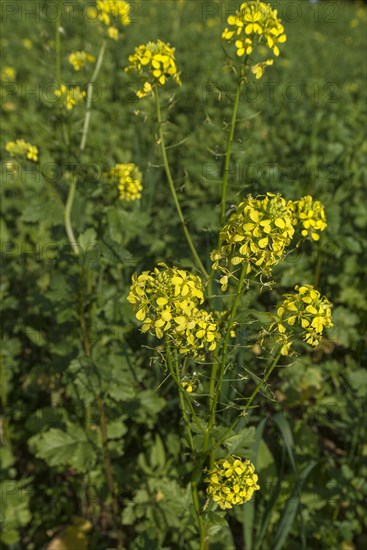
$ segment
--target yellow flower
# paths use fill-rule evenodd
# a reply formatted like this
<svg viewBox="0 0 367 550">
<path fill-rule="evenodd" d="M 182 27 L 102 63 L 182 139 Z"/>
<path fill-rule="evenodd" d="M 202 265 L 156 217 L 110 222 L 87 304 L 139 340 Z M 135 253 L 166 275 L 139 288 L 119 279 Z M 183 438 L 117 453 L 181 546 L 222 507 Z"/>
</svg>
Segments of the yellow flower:
<svg viewBox="0 0 367 550">
<path fill-rule="evenodd" d="M 35 162 L 39 161 L 38 160 L 38 148 L 32 144 L 28 143 L 23 139 L 19 139 L 14 142 L 8 142 L 5 146 L 6 151 L 9 152 L 12 157 L 26 158 Z"/>
<path fill-rule="evenodd" d="M 305 238 L 310 237 L 313 241 L 318 241 L 320 238 L 319 232 L 324 231 L 327 226 L 324 207 L 319 201 L 314 201 L 310 195 L 307 195 L 300 200 L 293 203 L 296 218 L 302 226 L 301 234 Z"/>
<path fill-rule="evenodd" d="M 141 199 L 141 193 L 143 189 L 142 180 L 142 174 L 134 163 L 128 163 L 126 164 L 117 164 L 106 172 L 105 177 L 118 183 L 119 196 L 121 200 L 130 201 Z"/>
<path fill-rule="evenodd" d="M 16 72 L 14 68 L 9 66 L 6 66 L 1 69 L 0 76 L 0 80 L 3 82 L 14 82 L 16 79 Z"/>
<path fill-rule="evenodd" d="M 22 43 L 25 48 L 29 50 L 33 48 L 33 42 L 31 40 L 26 38 L 27 39 L 23 39 Z"/>
<path fill-rule="evenodd" d="M 246 274 L 254 272 L 256 276 L 261 275 L 270 276 L 272 267 L 280 262 L 284 258 L 286 248 L 290 243 L 294 233 L 294 219 L 292 209 L 285 199 L 279 195 L 269 193 L 265 196 L 254 199 L 251 195 L 244 201 L 239 204 L 236 210 L 230 217 L 220 234 L 221 245 L 219 249 L 212 252 L 213 269 L 222 271 L 223 275 L 220 280 L 223 292 L 227 289 L 228 279 L 231 275 L 230 266 L 247 265 Z"/>
<path fill-rule="evenodd" d="M 72 110 L 76 104 L 82 101 L 86 95 L 86 92 L 80 90 L 79 86 L 72 87 L 68 87 L 64 84 L 61 84 L 60 88 L 56 89 L 54 93 L 57 97 L 63 100 L 63 103 L 68 110 Z"/>
<path fill-rule="evenodd" d="M 193 274 L 175 267 L 169 267 L 162 263 L 151 272 L 145 271 L 140 276 L 133 275 L 128 301 L 133 305 L 136 312 L 136 318 L 143 323 L 141 332 L 150 332 L 161 340 L 165 334 L 182 355 L 190 353 L 196 356 L 201 356 L 200 350 L 206 348 L 210 351 L 214 350 L 219 339 L 219 334 L 217 324 L 214 320 L 212 314 L 198 307 L 202 304 L 204 299 L 201 279 Z"/>
<path fill-rule="evenodd" d="M 117 40 L 119 36 L 118 30 L 114 23 L 114 20 L 119 21 L 117 22 L 124 26 L 131 24 L 130 15 L 130 7 L 129 3 L 123 0 L 97 0 L 96 4 L 97 8 L 97 17 L 104 25 L 108 27 L 107 33 L 110 38 Z"/>
<path fill-rule="evenodd" d="M 143 82 L 143 87 L 137 92 L 137 96 L 141 99 L 151 92 L 154 86 L 161 86 L 165 85 L 168 79 L 172 78 L 177 85 L 182 85 L 175 61 L 175 48 L 172 48 L 169 43 L 165 43 L 159 40 L 155 43 L 149 42 L 145 45 L 141 45 L 135 49 L 135 53 L 129 56 L 130 65 L 124 69 L 128 72 L 136 71 L 140 76 Z"/>
<path fill-rule="evenodd" d="M 235 505 L 239 505 L 243 504 L 251 499 L 255 491 L 260 489 L 258 483 L 258 478 L 253 465 L 249 460 L 243 460 L 239 457 L 233 455 L 227 458 L 219 460 L 215 462 L 212 469 L 207 472 L 207 477 L 203 480 L 208 484 L 207 493 L 212 500 L 223 510 L 230 509 Z"/>
<path fill-rule="evenodd" d="M 260 79 L 263 75 L 266 67 L 271 65 L 273 64 L 273 60 L 272 59 L 268 59 L 268 60 L 256 64 L 251 67 L 251 71 L 255 74 L 256 79 Z"/>
<path fill-rule="evenodd" d="M 283 345 L 281 353 L 288 356 L 297 326 L 301 331 L 301 336 L 304 341 L 314 347 L 320 343 L 323 330 L 332 326 L 331 315 L 331 309 L 332 305 L 327 298 L 321 296 L 319 292 L 310 285 L 305 285 L 301 286 L 297 285 L 295 294 L 285 294 L 283 302 L 277 307 L 277 314 L 273 317 L 274 321 L 269 330 L 274 331 L 277 336 L 277 341 Z"/>
<path fill-rule="evenodd" d="M 284 33 L 284 29 L 278 17 L 277 10 L 273 10 L 270 5 L 258 0 L 248 1 L 243 3 L 234 15 L 229 16 L 227 21 L 230 28 L 227 27 L 222 34 L 222 38 L 228 42 L 232 42 L 234 38 L 238 57 L 248 56 L 261 45 L 265 44 L 267 48 L 273 52 L 275 56 L 279 56 L 279 49 L 278 44 L 286 42 L 286 36 Z M 255 72 L 257 78 L 261 78 L 260 68 L 257 68 Z"/>
<path fill-rule="evenodd" d="M 95 61 L 95 57 L 92 55 L 84 51 L 73 51 L 69 56 L 69 62 L 73 67 L 75 71 L 79 71 L 85 67 L 87 63 L 92 63 Z"/>
</svg>

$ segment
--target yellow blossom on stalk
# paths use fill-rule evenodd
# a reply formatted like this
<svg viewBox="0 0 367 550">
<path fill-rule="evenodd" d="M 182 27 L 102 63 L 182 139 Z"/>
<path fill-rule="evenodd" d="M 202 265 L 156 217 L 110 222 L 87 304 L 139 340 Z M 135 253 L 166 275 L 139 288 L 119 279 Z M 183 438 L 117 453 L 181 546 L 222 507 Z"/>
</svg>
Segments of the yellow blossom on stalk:
<svg viewBox="0 0 367 550">
<path fill-rule="evenodd" d="M 207 477 L 203 480 L 208 484 L 207 493 L 212 500 L 223 510 L 230 509 L 235 505 L 240 505 L 248 501 L 252 498 L 254 491 L 261 489 L 257 482 L 259 481 L 253 465 L 249 460 L 243 460 L 239 457 L 233 455 L 227 458 L 219 460 L 215 462 L 212 469 L 207 472 Z"/>
<path fill-rule="evenodd" d="M 67 110 L 72 110 L 76 104 L 82 101 L 86 95 L 86 92 L 80 90 L 79 86 L 69 87 L 68 88 L 65 84 L 61 84 L 60 88 L 56 89 L 54 93 L 57 97 L 63 100 L 63 104 L 66 106 Z"/>
<path fill-rule="evenodd" d="M 130 163 L 122 164 L 118 163 L 113 167 L 108 170 L 105 174 L 107 178 L 114 181 L 118 184 L 119 196 L 121 200 L 130 201 L 141 199 L 141 193 L 143 189 L 142 180 L 142 174 L 134 163 Z"/>
<path fill-rule="evenodd" d="M 301 286 L 297 285 L 295 288 L 296 294 L 284 294 L 284 299 L 277 309 L 277 313 L 274 317 L 274 322 L 269 329 L 275 332 L 277 341 L 282 345 L 281 351 L 282 355 L 288 355 L 292 344 L 292 339 L 297 328 L 301 328 L 301 336 L 304 341 L 315 348 L 321 341 L 323 330 L 332 326 L 331 313 L 331 309 L 332 305 L 326 297 L 322 297 L 319 292 L 310 285 L 305 285 Z"/>
<path fill-rule="evenodd" d="M 108 27 L 107 32 L 108 36 L 117 41 L 119 36 L 118 28 L 115 26 L 114 21 L 116 20 L 124 26 L 131 24 L 130 15 L 130 7 L 129 3 L 123 0 L 97 0 L 96 4 L 97 10 L 97 16 L 98 20 Z"/>
<path fill-rule="evenodd" d="M 320 238 L 319 232 L 324 231 L 327 226 L 324 207 L 320 201 L 314 201 L 310 195 L 307 195 L 300 200 L 293 203 L 294 207 L 295 215 L 302 226 L 301 235 L 306 238 L 310 236 L 312 240 L 318 241 Z"/>
<path fill-rule="evenodd" d="M 277 10 L 273 10 L 269 4 L 255 0 L 254 1 L 244 2 L 234 15 L 229 16 L 227 21 L 229 26 L 222 32 L 222 38 L 228 42 L 235 42 L 238 57 L 249 56 L 254 52 L 259 51 L 259 47 L 264 46 L 272 52 L 275 56 L 279 56 L 279 49 L 278 44 L 286 42 L 286 37 L 283 27 L 277 14 Z M 255 74 L 257 78 L 261 78 L 265 68 L 271 60 L 267 60 L 264 65 L 258 66 L 255 70 Z"/>
<path fill-rule="evenodd" d="M 6 66 L 1 69 L 0 76 L 0 80 L 4 82 L 14 82 L 16 79 L 16 72 L 14 68 L 9 66 Z"/>
<path fill-rule="evenodd" d="M 172 78 L 177 85 L 182 85 L 175 61 L 175 48 L 172 48 L 169 43 L 165 43 L 159 40 L 155 43 L 149 42 L 145 45 L 141 45 L 135 48 L 135 53 L 129 56 L 130 65 L 124 69 L 127 72 L 137 71 L 143 80 L 143 87 L 135 94 L 140 98 L 144 97 L 152 91 L 153 86 L 161 86 L 165 85 L 168 79 Z"/>
<path fill-rule="evenodd" d="M 33 42 L 29 39 L 25 38 L 27 39 L 23 39 L 22 44 L 24 47 L 25 48 L 29 50 L 33 48 Z"/>
<path fill-rule="evenodd" d="M 222 271 L 223 275 L 220 280 L 223 292 L 227 289 L 229 277 L 231 276 L 230 266 L 247 265 L 246 274 L 253 272 L 257 275 L 271 276 L 271 267 L 280 262 L 284 258 L 286 248 L 290 243 L 294 233 L 294 219 L 291 205 L 279 194 L 267 193 L 267 196 L 254 198 L 250 195 L 242 202 L 238 206 L 236 210 L 230 217 L 220 234 L 221 245 L 219 249 L 212 252 L 213 269 L 218 269 Z"/>
<path fill-rule="evenodd" d="M 150 332 L 160 339 L 167 336 L 174 346 L 183 354 L 191 353 L 195 356 L 199 355 L 199 351 L 207 346 L 210 351 L 215 349 L 219 336 L 217 324 L 213 318 L 212 314 L 198 308 L 204 300 L 201 278 L 186 271 L 160 263 L 152 272 L 146 271 L 138 276 L 133 274 L 128 301 L 133 305 L 136 312 L 136 318 L 143 323 L 141 332 Z"/>
<path fill-rule="evenodd" d="M 92 55 L 84 51 L 73 51 L 69 56 L 69 62 L 73 67 L 75 71 L 79 71 L 84 68 L 87 64 L 88 63 L 92 63 L 95 61 L 95 57 Z"/>
<path fill-rule="evenodd" d="M 19 139 L 14 142 L 10 142 L 6 143 L 5 148 L 7 152 L 9 152 L 12 157 L 26 158 L 37 163 L 38 159 L 38 148 L 32 144 L 28 143 L 23 139 Z"/>
</svg>

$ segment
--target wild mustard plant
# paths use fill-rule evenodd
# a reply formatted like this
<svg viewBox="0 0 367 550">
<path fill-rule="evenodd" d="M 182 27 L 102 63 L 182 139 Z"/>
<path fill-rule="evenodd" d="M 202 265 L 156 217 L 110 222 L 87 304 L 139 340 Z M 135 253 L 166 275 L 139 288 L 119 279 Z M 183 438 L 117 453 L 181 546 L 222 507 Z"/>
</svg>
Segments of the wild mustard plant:
<svg viewBox="0 0 367 550">
<path fill-rule="evenodd" d="M 168 184 L 190 249 L 203 278 L 178 268 L 160 264 L 153 270 L 133 275 L 128 301 L 132 304 L 143 333 L 149 333 L 158 341 L 160 354 L 178 388 L 181 411 L 188 443 L 195 461 L 191 482 L 192 497 L 200 534 L 200 550 L 208 547 L 206 508 L 201 502 L 199 485 L 204 472 L 212 511 L 217 506 L 224 510 L 246 502 L 260 489 L 254 467 L 246 457 L 230 456 L 217 460 L 217 450 L 233 432 L 241 416 L 247 415 L 257 395 L 267 381 L 282 355 L 289 355 L 292 343 L 298 335 L 313 347 L 319 344 L 324 329 L 331 327 L 331 304 L 309 285 L 296 286 L 296 295 L 287 295 L 275 314 L 270 315 L 268 332 L 275 336 L 276 349 L 267 369 L 248 397 L 244 397 L 244 404 L 231 426 L 219 437 L 215 432 L 222 387 L 235 345 L 230 341 L 236 337 L 237 313 L 245 289 L 254 284 L 261 288 L 263 279 L 271 276 L 273 268 L 284 259 L 297 235 L 316 241 L 326 225 L 323 205 L 309 196 L 293 201 L 270 192 L 263 196 L 243 198 L 226 221 L 226 199 L 231 153 L 241 89 L 251 77 L 261 78 L 266 67 L 273 65 L 273 58 L 260 58 L 264 48 L 276 57 L 280 54 L 279 46 L 287 40 L 276 11 L 262 1 L 244 2 L 236 13 L 228 18 L 228 25 L 221 37 L 236 48 L 236 56 L 232 61 L 232 67 L 237 75 L 237 89 L 227 141 L 221 190 L 221 229 L 218 238 L 218 245 L 211 253 L 212 270 L 208 274 L 195 248 L 181 209 L 168 161 L 159 96 L 160 89 L 171 79 L 180 86 L 181 80 L 175 61 L 175 49 L 159 40 L 137 47 L 129 59 L 130 65 L 124 70 L 138 73 L 143 84 L 136 94 L 141 99 L 151 95 L 155 96 L 160 145 Z M 202 309 L 205 293 L 212 306 L 213 286 L 219 284 L 225 299 L 225 311 Z M 204 399 L 207 408 L 195 411 L 192 395 L 195 389 L 195 400 Z M 200 445 L 194 437 L 193 429 L 203 434 Z M 187 365 L 195 365 L 195 376 L 190 376 Z M 210 364 L 210 373 L 203 367 Z M 159 343 L 164 339 L 165 348 Z M 231 286 L 231 294 L 226 293 Z"/>
<path fill-rule="evenodd" d="M 315 200 L 309 195 L 307 195 L 300 200 L 294 202 L 295 217 L 301 227 L 301 233 L 303 238 L 309 238 L 315 241 L 319 241 L 320 237 L 319 233 L 325 230 L 327 226 L 324 207 L 319 201 Z"/>
<path fill-rule="evenodd" d="M 141 198 L 143 189 L 142 180 L 142 174 L 134 163 L 128 163 L 124 164 L 118 163 L 107 171 L 105 175 L 110 182 L 117 183 L 117 186 L 119 194 L 119 198 L 123 201 L 129 201 L 127 202 L 138 200 Z"/>
<path fill-rule="evenodd" d="M 136 310 L 136 318 L 143 323 L 142 332 L 152 331 L 157 338 L 162 339 L 165 335 L 169 342 L 182 354 L 190 353 L 195 357 L 202 356 L 201 350 L 207 347 L 209 351 L 215 350 L 219 337 L 218 327 L 211 313 L 199 308 L 204 300 L 203 286 L 200 278 L 184 270 L 160 264 L 153 272 L 144 272 L 138 276 L 133 276 L 133 281 L 128 298 L 129 302 L 133 304 Z"/>
<path fill-rule="evenodd" d="M 282 345 L 281 350 L 282 355 L 288 355 L 294 338 L 297 334 L 297 329 L 301 338 L 308 344 L 315 347 L 320 343 L 324 329 L 332 327 L 331 316 L 331 304 L 327 298 L 321 296 L 319 291 L 315 290 L 312 285 L 304 285 L 302 286 L 296 285 L 294 294 L 285 294 L 283 302 L 278 306 L 276 315 L 274 316 L 275 322 L 271 325 L 270 330 L 273 329 L 276 335 L 276 341 Z"/>
<path fill-rule="evenodd" d="M 86 67 L 88 63 L 94 63 L 96 58 L 92 55 L 84 51 L 75 51 L 70 54 L 68 59 L 70 64 L 72 65 L 75 71 L 79 71 Z"/>
<path fill-rule="evenodd" d="M 221 245 L 219 250 L 214 250 L 211 254 L 214 270 L 220 270 L 223 274 L 220 281 L 222 291 L 227 290 L 229 277 L 231 277 L 236 266 L 246 266 L 245 272 L 247 276 L 252 272 L 256 276 L 264 275 L 268 277 L 272 274 L 270 269 L 284 258 L 286 248 L 290 243 L 294 234 L 294 223 L 293 210 L 289 202 L 279 195 L 269 193 L 264 197 L 259 197 L 255 199 L 250 196 L 244 201 L 239 204 L 220 233 L 219 237 Z"/>
<path fill-rule="evenodd" d="M 137 71 L 143 83 L 143 88 L 139 90 L 135 93 L 140 99 L 152 92 L 154 87 L 164 86 L 168 79 L 172 78 L 177 85 L 181 85 L 180 77 L 176 67 L 175 56 L 175 49 L 168 44 L 159 40 L 155 43 L 149 42 L 145 45 L 141 45 L 135 49 L 135 53 L 129 56 L 130 65 L 124 69 L 127 72 Z"/>
<path fill-rule="evenodd" d="M 298 228 L 302 237 L 317 241 L 326 226 L 325 212 L 321 203 L 309 196 L 293 202 L 270 192 L 263 196 L 243 198 L 226 221 L 226 198 L 231 154 L 241 90 L 250 78 L 262 78 L 265 68 L 273 65 L 273 58 L 261 59 L 261 45 L 277 58 L 280 46 L 286 39 L 283 27 L 275 11 L 262 1 L 244 2 L 236 13 L 228 18 L 228 26 L 221 37 L 229 44 L 234 43 L 236 50 L 232 65 L 237 76 L 237 88 L 227 140 L 221 189 L 220 229 L 217 246 L 205 262 L 200 258 L 183 215 L 168 160 L 160 98 L 169 84 L 181 85 L 180 73 L 176 65 L 175 48 L 160 40 L 138 46 L 129 57 L 125 72 L 138 74 L 142 84 L 136 95 L 141 100 L 155 98 L 160 147 L 169 188 L 188 244 L 200 275 L 163 263 L 133 276 L 127 300 L 131 303 L 142 332 L 156 339 L 163 366 L 169 373 L 177 387 L 187 443 L 194 464 L 191 479 L 192 500 L 200 536 L 200 550 L 208 549 L 209 539 L 207 508 L 227 510 L 249 501 L 260 488 L 254 466 L 246 456 L 230 455 L 222 458 L 225 451 L 220 448 L 234 432 L 239 418 L 247 417 L 257 395 L 270 376 L 281 356 L 290 354 L 292 344 L 298 335 L 313 348 L 319 344 L 324 330 L 331 327 L 331 303 L 309 284 L 295 286 L 296 294 L 286 294 L 276 313 L 270 315 L 269 332 L 274 335 L 277 348 L 266 371 L 243 397 L 235 420 L 223 430 L 217 430 L 223 383 L 228 369 L 233 367 L 234 362 L 237 315 L 245 288 L 272 275 L 272 269 L 283 260 Z M 85 150 L 89 129 L 94 85 L 101 69 L 106 47 L 106 39 L 102 43 L 86 93 L 78 87 L 66 87 L 61 78 L 58 20 L 57 27 L 55 76 L 58 87 L 55 94 L 69 111 L 87 98 L 79 154 Z M 105 172 L 106 179 L 114 184 L 122 201 L 135 201 L 141 198 L 143 190 L 141 173 L 134 163 L 118 163 Z M 122 548 L 122 534 L 119 528 L 120 509 L 108 445 L 108 430 L 103 399 L 99 394 L 97 400 L 106 480 L 111 498 L 113 522 L 119 535 L 118 547 Z M 96 4 L 98 17 L 111 39 L 119 38 L 118 24 L 125 26 L 130 23 L 130 6 L 124 0 L 98 0 Z M 80 255 L 80 242 L 75 237 L 71 222 L 71 213 L 78 179 L 74 177 L 71 181 L 65 208 L 65 229 L 76 255 Z M 13 156 L 22 155 L 34 161 L 38 160 L 38 149 L 22 140 L 6 144 L 7 151 Z M 69 61 L 77 71 L 96 59 L 83 51 L 70 53 Z M 83 351 L 89 361 L 92 357 L 92 347 L 87 330 L 83 330 Z M 222 289 L 215 297 L 221 303 L 219 308 L 213 309 L 213 284 Z M 203 481 L 210 503 L 204 503 Z M 81 308 L 81 327 L 87 325 Z M 81 265 L 81 280 L 85 275 L 85 267 Z M 209 274 L 204 264 L 211 265 Z"/>
<path fill-rule="evenodd" d="M 130 15 L 130 4 L 123 0 L 97 0 L 96 4 L 98 20 L 105 26 L 107 27 L 107 33 L 108 37 L 114 40 L 119 40 L 119 32 L 118 25 L 125 26 L 131 24 Z"/>
<path fill-rule="evenodd" d="M 232 455 L 227 458 L 216 461 L 211 469 L 207 472 L 207 476 L 204 480 L 207 484 L 207 493 L 212 500 L 223 510 L 230 509 L 234 506 L 243 504 L 251 499 L 255 491 L 259 490 L 258 478 L 253 465 L 249 460 L 243 460 L 239 457 Z"/>
<path fill-rule="evenodd" d="M 68 87 L 63 82 L 60 87 L 54 91 L 55 96 L 60 99 L 68 111 L 72 110 L 77 104 L 82 102 L 86 96 L 86 92 L 81 90 L 79 86 Z"/>
<path fill-rule="evenodd" d="M 17 139 L 15 142 L 11 141 L 7 142 L 5 146 L 6 151 L 11 154 L 9 155 L 12 157 L 25 158 L 32 161 L 37 162 L 38 160 L 38 148 L 35 146 L 27 142 L 23 139 Z"/>
</svg>

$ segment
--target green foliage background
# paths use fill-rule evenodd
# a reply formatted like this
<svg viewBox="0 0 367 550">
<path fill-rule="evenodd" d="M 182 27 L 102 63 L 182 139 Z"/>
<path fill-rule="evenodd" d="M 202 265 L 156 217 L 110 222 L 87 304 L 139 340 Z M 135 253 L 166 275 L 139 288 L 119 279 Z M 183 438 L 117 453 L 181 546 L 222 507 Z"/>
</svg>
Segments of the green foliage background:
<svg viewBox="0 0 367 550">
<path fill-rule="evenodd" d="M 104 397 L 109 428 L 109 445 L 118 491 L 126 547 L 132 550 L 198 548 L 188 487 L 191 465 L 183 442 L 175 386 L 164 377 L 153 338 L 141 335 L 127 298 L 131 273 L 153 267 L 159 260 L 191 269 L 192 263 L 167 187 L 160 158 L 153 101 L 136 101 L 133 83 L 123 70 L 135 45 L 159 38 L 173 44 L 184 84 L 174 96 L 164 95 L 168 126 L 169 156 L 183 208 L 205 266 L 218 235 L 221 163 L 234 93 L 233 76 L 224 70 L 225 54 L 218 39 L 235 2 L 141 0 L 133 3 L 133 22 L 119 42 L 110 42 L 98 83 L 86 153 L 77 157 L 84 110 L 77 108 L 63 124 L 51 95 L 55 58 L 55 18 L 49 2 L 8 2 L 14 12 L 3 12 L 2 65 L 16 68 L 16 84 L 2 84 L 2 122 L 1 145 L 2 181 L 1 258 L 2 262 L 1 427 L 1 546 L 13 550 L 46 548 L 50 539 L 81 517 L 93 525 L 73 548 L 83 548 L 86 538 L 91 549 L 117 547 L 106 517 L 110 503 L 103 470 L 103 457 L 96 396 Z M 362 366 L 366 356 L 365 320 L 367 305 L 363 267 L 366 252 L 365 73 L 366 11 L 360 5 L 340 2 L 311 3 L 302 1 L 277 4 L 288 38 L 280 56 L 261 81 L 252 82 L 242 96 L 232 160 L 229 204 L 234 204 L 249 193 L 279 192 L 291 200 L 309 193 L 326 205 L 328 228 L 318 247 L 305 249 L 279 266 L 273 277 L 280 283 L 271 294 L 248 294 L 241 311 L 244 322 L 253 311 L 269 311 L 282 293 L 299 282 L 314 284 L 333 302 L 333 327 L 319 350 L 304 353 L 288 368 L 281 368 L 249 417 L 241 420 L 239 435 L 226 440 L 227 451 L 249 457 L 256 465 L 262 489 L 255 500 L 212 522 L 213 549 L 363 549 L 366 544 L 366 372 Z M 63 81 L 85 86 L 90 73 L 73 73 L 66 57 L 73 50 L 85 49 L 97 56 L 101 35 L 81 8 L 93 3 L 79 1 L 63 12 L 61 41 Z M 112 196 L 100 174 L 114 163 L 134 161 L 144 174 L 144 195 L 139 205 L 126 208 Z M 236 395 L 264 371 L 264 362 L 244 330 L 241 349 L 225 392 L 227 402 L 236 405 Z M 5 170 L 5 142 L 21 137 L 39 146 L 43 178 L 27 163 L 15 178 Z M 65 235 L 62 215 L 72 171 L 81 177 L 72 217 L 83 253 L 81 262 L 73 257 Z M 88 310 L 93 356 L 87 360 L 81 347 L 80 310 Z M 223 410 L 223 426 L 230 425 L 234 408 Z M 25 49 L 23 38 L 31 39 L 33 48 Z M 69 133 L 70 145 L 65 147 L 63 131 Z"/>
</svg>

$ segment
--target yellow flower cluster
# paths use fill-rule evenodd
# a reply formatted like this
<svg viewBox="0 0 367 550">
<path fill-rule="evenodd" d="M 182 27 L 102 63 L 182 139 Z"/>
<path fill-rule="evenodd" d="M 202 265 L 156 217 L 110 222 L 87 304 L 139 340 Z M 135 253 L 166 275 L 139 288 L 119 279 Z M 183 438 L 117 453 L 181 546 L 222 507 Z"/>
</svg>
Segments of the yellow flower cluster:
<svg viewBox="0 0 367 550">
<path fill-rule="evenodd" d="M 258 477 L 252 464 L 249 460 L 243 460 L 236 456 L 232 455 L 230 457 L 216 461 L 204 481 L 208 484 L 207 493 L 214 502 L 223 510 L 230 509 L 235 505 L 240 505 L 248 501 L 252 498 L 254 492 L 260 489 L 258 483 Z"/>
<path fill-rule="evenodd" d="M 292 344 L 292 338 L 294 334 L 294 330 L 298 325 L 302 330 L 301 334 L 304 341 L 314 347 L 319 344 L 322 336 L 323 330 L 332 326 L 331 315 L 331 309 L 332 305 L 327 298 L 321 296 L 319 292 L 311 285 L 297 286 L 295 288 L 297 294 L 288 294 L 284 295 L 284 300 L 277 309 L 277 314 L 275 317 L 275 322 L 271 325 L 270 330 L 275 330 L 277 334 L 277 341 L 282 344 L 281 351 L 282 355 L 288 355 Z"/>
<path fill-rule="evenodd" d="M 23 139 L 19 139 L 14 142 L 10 142 L 6 143 L 5 148 L 7 152 L 9 152 L 12 157 L 21 157 L 26 158 L 35 162 L 39 161 L 38 160 L 38 148 L 32 144 L 28 143 Z"/>
<path fill-rule="evenodd" d="M 213 262 L 213 269 L 220 269 L 224 274 L 220 280 L 223 292 L 227 289 L 228 279 L 231 275 L 227 265 L 236 266 L 240 264 L 247 264 L 246 275 L 255 270 L 256 275 L 262 274 L 267 276 L 271 276 L 271 267 L 279 263 L 284 257 L 285 249 L 290 243 L 294 233 L 294 221 L 292 207 L 280 194 L 267 193 L 265 197 L 252 198 L 251 194 L 246 200 L 239 204 L 236 210 L 230 217 L 227 224 L 223 228 L 220 234 L 221 245 L 219 250 L 215 250 L 210 254 Z"/>
<path fill-rule="evenodd" d="M 84 51 L 73 51 L 69 56 L 69 62 L 73 67 L 75 71 L 79 71 L 84 68 L 87 64 L 88 63 L 92 63 L 95 61 L 95 57 L 92 55 Z"/>
<path fill-rule="evenodd" d="M 160 263 L 152 272 L 146 271 L 139 276 L 133 275 L 128 299 L 136 311 L 136 318 L 143 323 L 142 332 L 152 331 L 160 340 L 165 334 L 182 355 L 191 352 L 195 356 L 199 355 L 198 350 L 202 350 L 208 345 L 208 350 L 214 350 L 219 339 L 219 334 L 217 324 L 214 320 L 212 314 L 197 307 L 203 303 L 204 299 L 201 278 L 186 271 Z"/>
<path fill-rule="evenodd" d="M 230 42 L 236 38 L 235 44 L 238 56 L 250 55 L 253 51 L 255 44 L 263 42 L 277 57 L 279 54 L 279 49 L 278 44 L 286 42 L 286 36 L 284 33 L 284 29 L 277 15 L 277 10 L 273 10 L 269 4 L 256 0 L 242 3 L 236 14 L 228 17 L 228 23 L 232 28 L 226 28 L 222 34 L 222 38 Z"/>
<path fill-rule="evenodd" d="M 0 74 L 0 80 L 3 82 L 14 82 L 16 79 L 16 72 L 14 68 L 9 66 L 6 66 L 1 69 Z"/>
<path fill-rule="evenodd" d="M 165 43 L 159 40 L 155 43 L 149 42 L 145 45 L 141 45 L 135 48 L 135 53 L 129 56 L 130 65 L 124 69 L 126 72 L 137 71 L 142 78 L 144 83 L 142 89 L 137 92 L 137 96 L 140 98 L 144 97 L 150 93 L 154 86 L 163 86 L 169 78 L 173 79 L 177 85 L 182 85 L 175 61 L 175 48 L 170 47 L 170 43 Z"/>
<path fill-rule="evenodd" d="M 119 36 L 118 28 L 113 24 L 113 18 L 117 18 L 122 25 L 125 26 L 131 23 L 130 16 L 130 7 L 129 3 L 123 0 L 97 0 L 96 4 L 97 8 L 97 17 L 102 23 L 108 27 L 107 32 L 108 35 L 111 39 L 118 40 Z"/>
<path fill-rule="evenodd" d="M 300 200 L 293 203 L 294 205 L 295 215 L 298 221 L 302 226 L 301 235 L 306 238 L 310 236 L 312 240 L 318 241 L 320 238 L 319 232 L 324 231 L 327 226 L 324 207 L 320 201 L 314 201 L 310 195 L 307 195 Z"/>
<path fill-rule="evenodd" d="M 134 163 L 128 163 L 124 164 L 118 163 L 107 172 L 104 174 L 108 179 L 112 180 L 118 184 L 119 196 L 121 200 L 132 201 L 140 199 L 143 188 L 142 181 L 142 174 Z"/>
<path fill-rule="evenodd" d="M 56 89 L 54 92 L 55 96 L 63 100 L 63 104 L 66 106 L 67 110 L 72 110 L 76 104 L 82 101 L 86 95 L 86 92 L 80 90 L 79 86 L 72 87 L 68 87 L 64 84 L 61 84 L 60 88 Z"/>
</svg>

